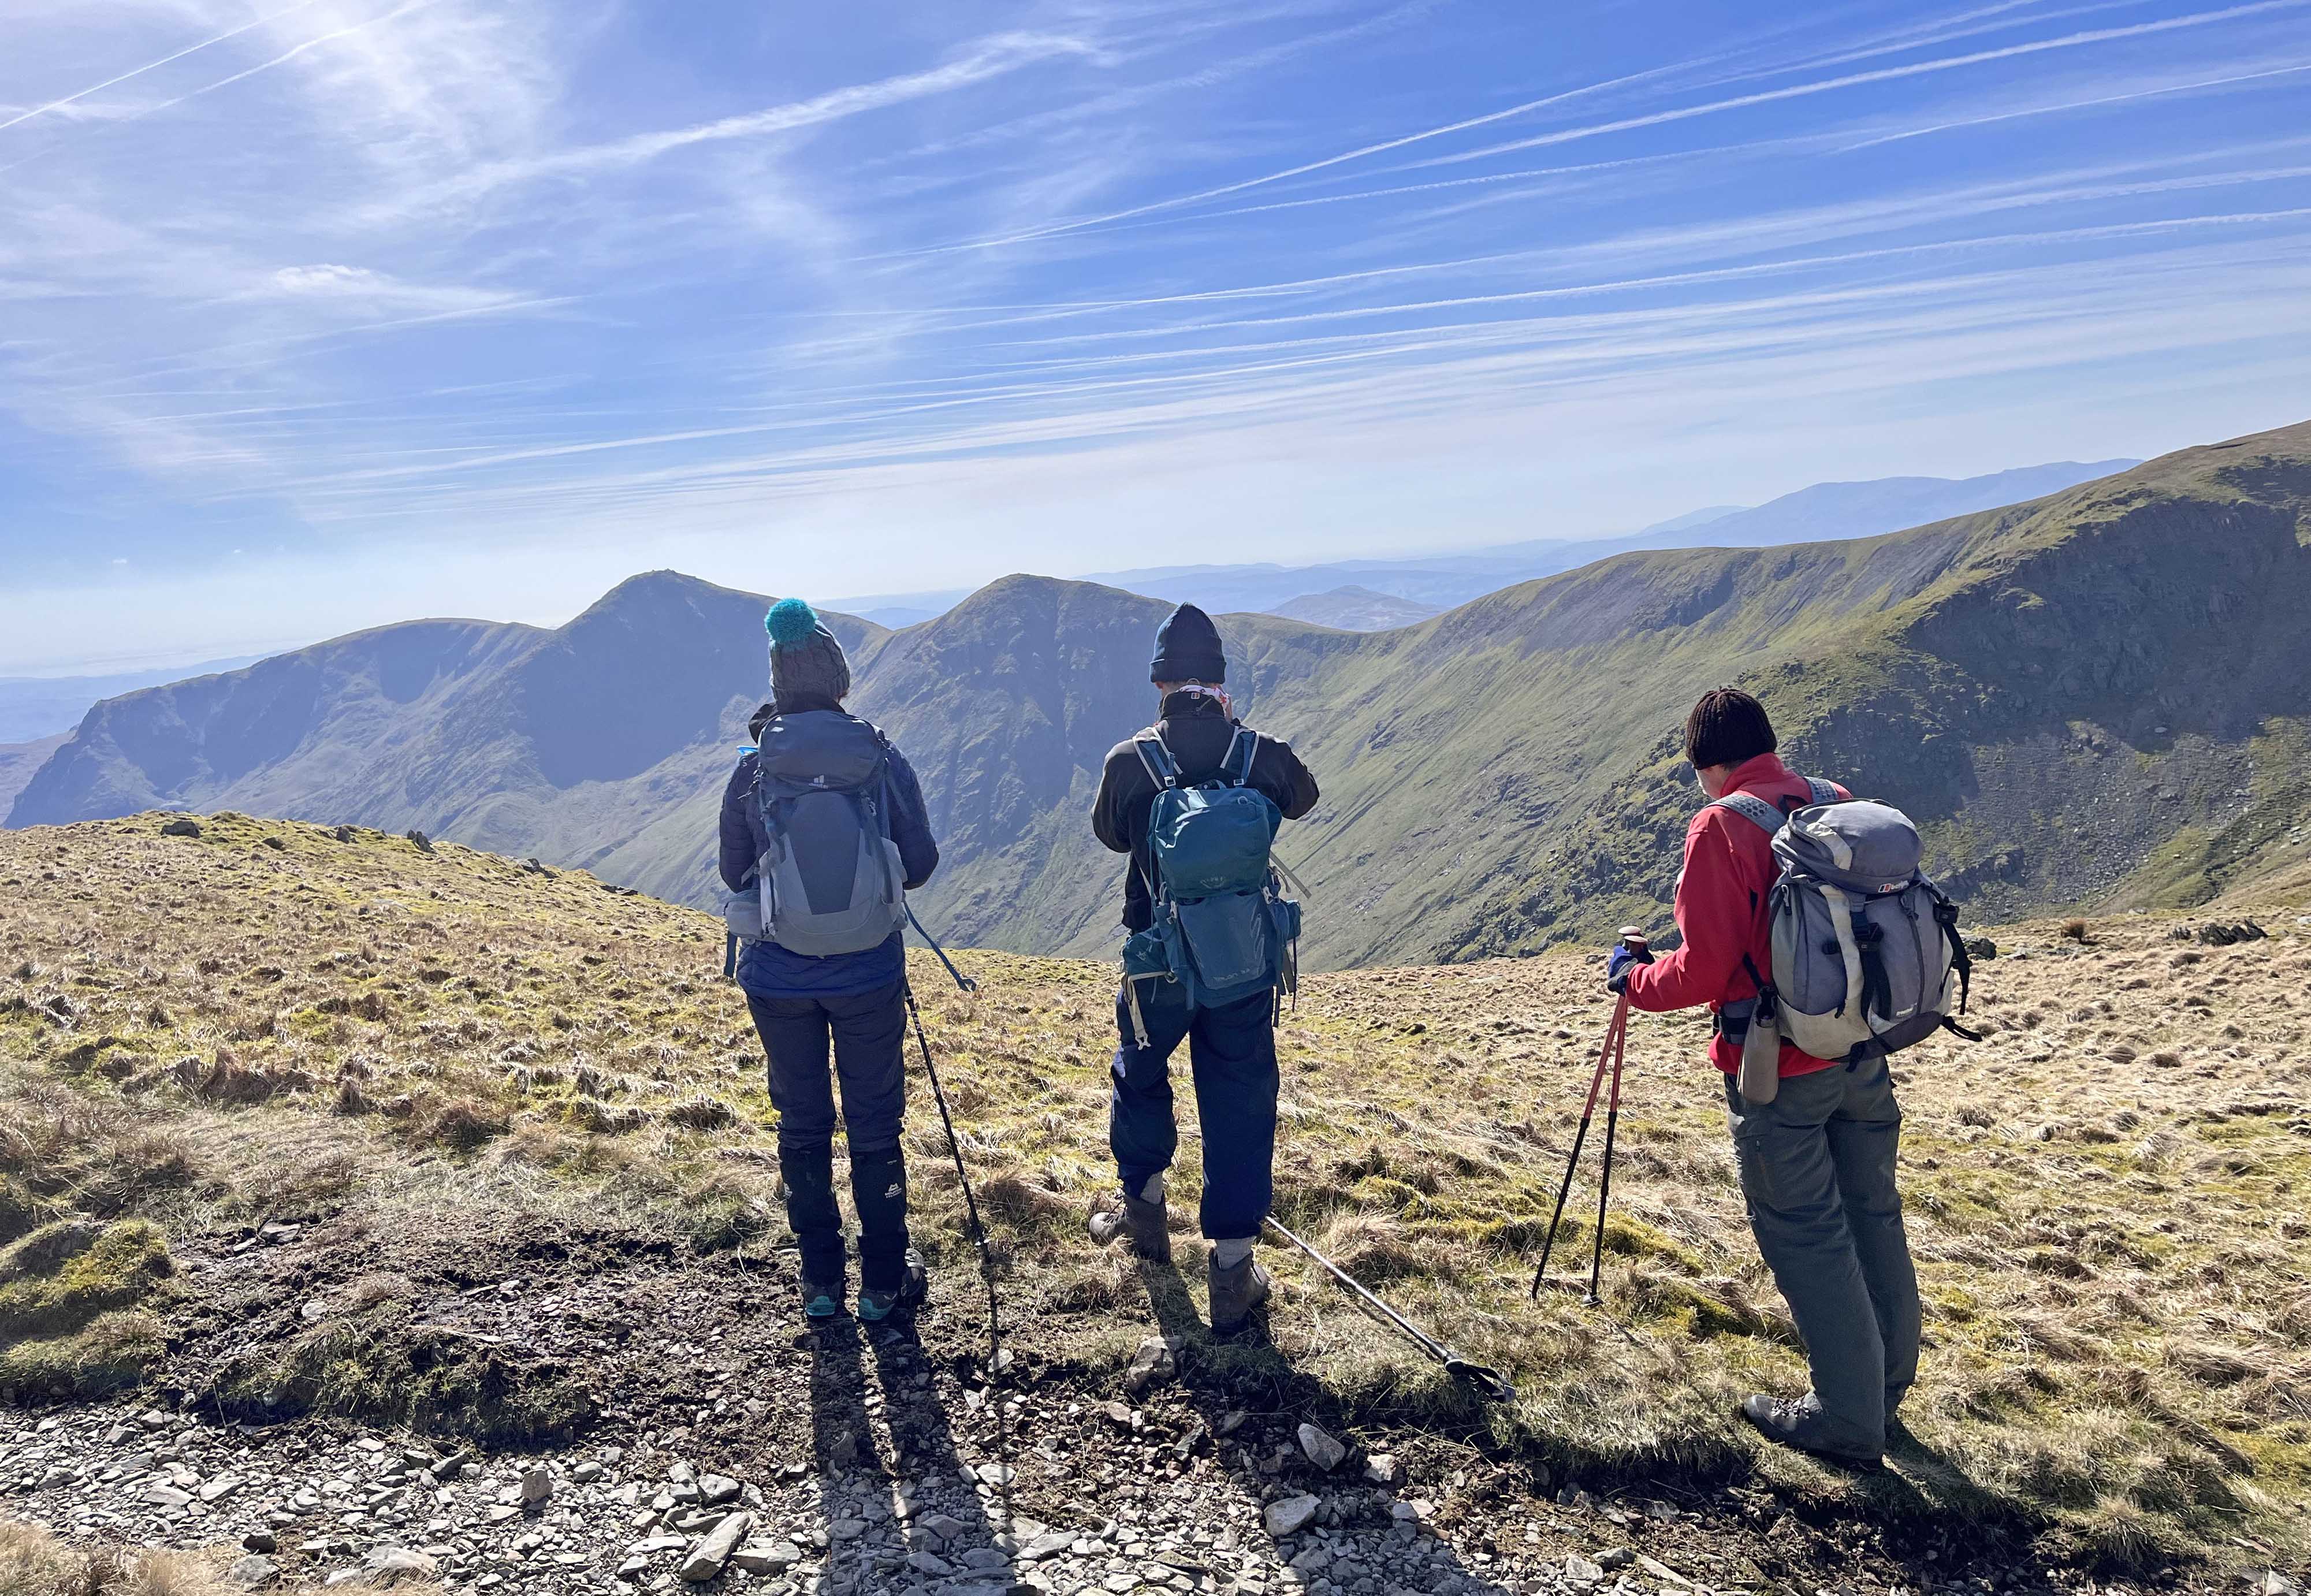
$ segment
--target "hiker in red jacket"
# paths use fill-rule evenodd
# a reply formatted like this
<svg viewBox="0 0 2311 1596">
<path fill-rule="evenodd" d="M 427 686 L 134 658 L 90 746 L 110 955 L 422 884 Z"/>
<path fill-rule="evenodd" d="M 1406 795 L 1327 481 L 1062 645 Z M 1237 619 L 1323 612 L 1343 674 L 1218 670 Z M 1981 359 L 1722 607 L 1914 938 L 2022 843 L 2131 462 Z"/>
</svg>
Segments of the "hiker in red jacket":
<svg viewBox="0 0 2311 1596">
<path fill-rule="evenodd" d="M 1782 1042 L 1779 1091 L 1769 1103 L 1753 1103 L 1735 1089 L 1743 1038 L 1763 973 L 1772 969 L 1767 896 L 1780 872 L 1766 832 L 1715 801 L 1731 793 L 1749 792 L 1783 811 L 1851 796 L 1844 789 L 1792 773 L 1776 754 L 1777 739 L 1763 706 L 1747 693 L 1722 687 L 1704 694 L 1686 721 L 1684 750 L 1710 800 L 1689 823 L 1673 911 L 1682 946 L 1658 959 L 1617 946 L 1608 965 L 1608 984 L 1638 1009 L 1656 1012 L 1706 1005 L 1714 1017 L 1710 1060 L 1725 1075 L 1724 1092 L 1751 1228 L 1807 1347 L 1814 1389 L 1801 1400 L 1749 1395 L 1741 1414 L 1772 1440 L 1844 1461 L 1876 1465 L 1892 1414 L 1915 1377 L 1920 1333 L 1920 1305 L 1895 1176 L 1900 1116 L 1885 1058 L 1840 1067 Z"/>
</svg>

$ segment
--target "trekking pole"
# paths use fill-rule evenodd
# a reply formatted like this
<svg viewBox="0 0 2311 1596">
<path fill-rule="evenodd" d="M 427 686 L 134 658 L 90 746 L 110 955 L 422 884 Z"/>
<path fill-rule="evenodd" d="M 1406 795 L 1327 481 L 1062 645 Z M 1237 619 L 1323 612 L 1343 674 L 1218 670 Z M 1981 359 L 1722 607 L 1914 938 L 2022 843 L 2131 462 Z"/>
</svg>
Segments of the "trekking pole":
<svg viewBox="0 0 2311 1596">
<path fill-rule="evenodd" d="M 1600 1183 L 1598 1214 L 1593 1242 L 1592 1264 L 1586 1305 L 1593 1307 L 1601 1304 L 1600 1289 L 1602 1249 L 1610 1183 L 1627 1032 L 1628 1001 L 1625 994 L 1618 1004 L 1619 1027 L 1616 1034 L 1613 1048 L 1612 1076 L 1609 1095 L 1607 1128 Z"/>
<path fill-rule="evenodd" d="M 991 1244 L 977 1208 L 946 1098 L 937 1074 L 911 987 L 903 987 L 907 1007 L 943 1125 L 966 1206 L 967 1219 L 978 1256 L 989 1301 L 989 1331 L 990 1345 L 989 1375 L 990 1385 L 1001 1377 L 1002 1356 L 995 1263 Z"/>
<path fill-rule="evenodd" d="M 1416 1326 L 1307 1243 L 1270 1217 L 1265 1219 L 1266 1225 L 1316 1262 L 1365 1304 L 1379 1313 L 1417 1347 L 1444 1367 L 1449 1374 L 1490 1400 L 1513 1401 L 1517 1398 L 1513 1386 L 1496 1369 L 1466 1360 Z"/>
<path fill-rule="evenodd" d="M 1599 1051 L 1591 1084 L 1530 1292 L 1529 1298 L 1537 1302 L 1583 1148 L 1592 1121 L 1594 1109 L 1609 1062 L 1612 1068 L 1612 1087 L 1609 1108 L 1606 1160 L 1598 1226 L 1597 1247 L 1588 1302 L 1591 1306 L 1598 1304 L 1597 1284 L 1601 1264 L 1604 1189 L 1609 1189 L 1611 1151 L 1617 1122 L 1622 1067 L 1630 1004 L 1625 992 L 1618 999 Z M 1642 951 L 1646 941 L 1639 927 L 1624 927 L 1619 937 L 1623 945 Z"/>
<path fill-rule="evenodd" d="M 911 904 L 904 905 L 908 920 L 935 955 L 961 990 L 966 994 L 976 992 L 978 985 L 976 981 L 961 973 L 946 953 L 926 929 L 915 915 Z"/>
</svg>

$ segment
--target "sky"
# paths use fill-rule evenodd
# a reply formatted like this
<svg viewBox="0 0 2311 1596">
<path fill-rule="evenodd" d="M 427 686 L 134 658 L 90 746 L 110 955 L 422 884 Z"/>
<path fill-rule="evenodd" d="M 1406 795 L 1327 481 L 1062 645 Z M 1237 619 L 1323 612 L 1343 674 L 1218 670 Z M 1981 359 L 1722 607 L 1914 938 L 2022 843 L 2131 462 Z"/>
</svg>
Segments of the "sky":
<svg viewBox="0 0 2311 1596">
<path fill-rule="evenodd" d="M 826 597 L 965 586 L 1002 574 L 1260 560 L 1303 562 L 1623 532 L 1709 503 L 1752 503 L 1811 483 L 2156 453 L 2311 417 L 2311 0 L 2189 5 L 2107 0 L 1874 0 L 1821 5 L 1499 0 L 1044 0 L 824 8 L 699 0 L 9 0 L 0 118 L 0 675 L 121 668 L 255 651 L 427 614 L 560 622 L 632 571 L 670 566 L 738 588 Z"/>
</svg>

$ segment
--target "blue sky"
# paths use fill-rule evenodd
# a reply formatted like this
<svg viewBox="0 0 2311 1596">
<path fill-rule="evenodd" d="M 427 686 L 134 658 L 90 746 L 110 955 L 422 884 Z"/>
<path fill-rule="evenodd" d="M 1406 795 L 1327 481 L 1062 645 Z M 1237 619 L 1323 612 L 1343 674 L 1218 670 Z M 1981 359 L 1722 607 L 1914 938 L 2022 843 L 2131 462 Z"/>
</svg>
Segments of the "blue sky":
<svg viewBox="0 0 2311 1596">
<path fill-rule="evenodd" d="M 603 0 L 11 0 L 0 109 L 0 674 L 241 653 L 426 613 L 561 621 L 624 574 L 665 564 L 768 592 L 887 593 L 1036 571 L 1380 554 L 1626 529 L 1709 502 L 1754 502 L 1810 482 L 2153 453 L 2311 415 L 2311 0 L 2193 6 L 2070 0 L 1823 5 L 1110 0 L 831 7 Z"/>
</svg>

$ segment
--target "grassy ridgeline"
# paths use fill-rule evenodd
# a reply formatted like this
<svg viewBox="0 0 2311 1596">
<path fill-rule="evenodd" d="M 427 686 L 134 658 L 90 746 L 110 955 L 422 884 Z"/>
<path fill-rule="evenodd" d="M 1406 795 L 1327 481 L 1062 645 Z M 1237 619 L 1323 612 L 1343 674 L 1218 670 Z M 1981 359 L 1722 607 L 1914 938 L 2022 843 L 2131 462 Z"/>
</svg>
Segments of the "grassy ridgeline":
<svg viewBox="0 0 2311 1596">
<path fill-rule="evenodd" d="M 1522 1293 L 1606 1010 L 1594 967 L 1575 955 L 1319 977 L 1286 1019 L 1279 1215 L 1472 1356 L 1507 1369 L 1524 1394 L 1514 1408 L 1481 1410 L 1286 1254 L 1274 1349 L 1217 1347 L 1193 1331 L 1183 1361 L 1326 1393 L 1356 1429 L 1435 1428 L 1565 1475 L 1757 1476 L 1800 1496 L 1890 1516 L 1948 1511 L 2036 1524 L 2062 1548 L 2128 1565 L 2170 1554 L 2232 1557 L 2240 1533 L 2302 1556 L 2299 1503 L 2311 1487 L 2310 1123 L 2302 1110 L 2311 955 L 2297 884 L 2270 941 L 2211 947 L 2159 915 L 2015 928 L 1976 983 L 1983 1046 L 1931 1045 L 1904 1058 L 1911 1217 L 1927 1303 L 1928 1357 L 1895 1474 L 1862 1484 L 1760 1448 L 1726 1411 L 1739 1390 L 1796 1388 L 1803 1374 L 1779 1300 L 1754 1259 L 1697 1020 L 1642 1017 L 1635 1025 L 1601 1314 L 1558 1291 L 1529 1306 Z M 178 1332 L 171 1354 L 147 1335 L 131 1373 L 268 1413 L 315 1409 L 507 1441 L 549 1439 L 585 1421 L 575 1385 L 504 1350 L 422 1343 L 408 1279 L 379 1268 L 374 1239 L 518 1227 L 545 1238 L 619 1225 L 648 1268 L 737 1249 L 771 1256 L 783 1239 L 759 1052 L 735 990 L 718 981 L 720 928 L 706 917 L 461 849 L 227 815 L 168 838 L 155 815 L 0 835 L 0 1217 L 13 1236 L 84 1218 L 92 1289 L 62 1312 L 72 1259 L 34 1260 L 0 1288 L 0 1360 L 47 1347 L 27 1395 L 115 1383 L 57 1340 L 125 1313 Z M 1106 1185 L 1103 1063 L 1112 1044 L 1111 972 L 1084 962 L 967 954 L 984 990 L 963 998 L 928 964 L 915 972 L 976 1175 L 1004 1251 L 1013 1313 L 1037 1308 L 1037 1351 L 1092 1384 L 1108 1381 L 1155 1319 L 1181 1329 L 1196 1304 L 1081 1242 L 1080 1217 Z M 221 1365 L 201 1339 L 209 1269 L 266 1222 L 332 1223 L 349 1239 L 311 1292 L 327 1317 L 283 1322 Z M 909 1133 L 922 1232 L 958 1341 L 976 1314 L 952 1172 L 925 1101 Z M 1586 1261 L 1585 1182 L 1559 1267 Z M 1193 1211 L 1192 1141 L 1176 1199 Z"/>
</svg>

